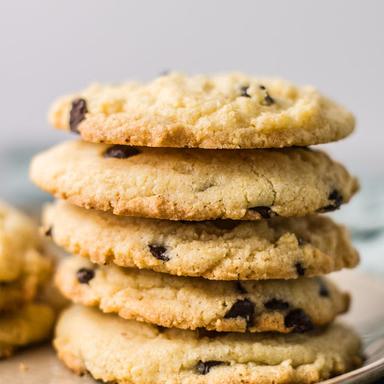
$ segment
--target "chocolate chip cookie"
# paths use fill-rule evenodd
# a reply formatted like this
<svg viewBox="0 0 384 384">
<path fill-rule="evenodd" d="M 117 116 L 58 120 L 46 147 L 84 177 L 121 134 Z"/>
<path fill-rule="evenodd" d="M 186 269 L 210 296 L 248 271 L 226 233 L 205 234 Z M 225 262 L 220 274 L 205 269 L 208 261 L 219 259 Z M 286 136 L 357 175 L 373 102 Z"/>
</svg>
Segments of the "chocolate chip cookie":
<svg viewBox="0 0 384 384">
<path fill-rule="evenodd" d="M 77 253 L 99 264 L 114 263 L 123 267 L 136 267 L 183 276 L 198 276 L 218 280 L 275 279 L 290 279 L 302 276 L 310 277 L 328 273 L 343 268 L 351 268 L 357 265 L 359 258 L 344 227 L 338 225 L 324 215 L 315 215 L 297 218 L 283 218 L 275 217 L 268 220 L 248 221 L 221 220 L 200 222 L 183 222 L 119 216 L 95 210 L 88 210 L 61 201 L 45 206 L 43 217 L 43 232 L 49 234 L 57 244 L 71 253 Z"/>
<path fill-rule="evenodd" d="M 359 338 L 352 330 L 341 324 L 334 324 L 322 331 L 318 330 L 303 334 L 241 334 L 237 333 L 217 334 L 201 334 L 197 331 L 166 329 L 143 323 L 121 319 L 116 316 L 103 314 L 95 310 L 74 306 L 65 311 L 62 315 L 57 326 L 54 344 L 60 359 L 70 368 L 78 374 L 89 372 L 95 379 L 120 383 L 134 382 L 138 384 L 150 383 L 181 383 L 185 384 L 200 383 L 214 384 L 233 383 L 251 384 L 288 383 L 313 383 L 353 369 L 360 365 L 362 361 Z"/>
<path fill-rule="evenodd" d="M 137 216 L 176 220 L 247 219 L 252 220 L 265 219 L 276 216 L 301 216 L 316 212 L 324 212 L 336 209 L 351 198 L 358 188 L 358 183 L 341 165 L 333 161 L 324 152 L 306 149 L 264 150 L 202 150 L 119 147 L 75 141 L 61 144 L 36 156 L 31 163 L 31 178 L 38 186 L 56 196 L 79 206 L 107 211 L 120 215 Z"/>
<path fill-rule="evenodd" d="M 191 76 L 175 73 L 160 77 L 146 84 L 134 82 L 116 85 L 94 85 L 75 94 L 60 99 L 53 105 L 50 115 L 50 121 L 55 127 L 79 133 L 85 141 L 93 142 L 158 147 L 240 148 L 270 148 L 296 146 L 305 146 L 343 139 L 353 131 L 355 122 L 351 113 L 310 86 L 296 86 L 286 81 L 275 79 L 258 78 L 237 73 L 208 76 L 201 75 Z"/>
</svg>

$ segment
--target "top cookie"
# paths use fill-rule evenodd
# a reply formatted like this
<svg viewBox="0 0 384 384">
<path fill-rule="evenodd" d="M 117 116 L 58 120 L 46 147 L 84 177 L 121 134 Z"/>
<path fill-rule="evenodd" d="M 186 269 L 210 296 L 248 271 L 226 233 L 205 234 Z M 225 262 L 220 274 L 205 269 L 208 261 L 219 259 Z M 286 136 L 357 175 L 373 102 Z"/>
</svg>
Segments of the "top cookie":
<svg viewBox="0 0 384 384">
<path fill-rule="evenodd" d="M 352 132 L 355 124 L 353 115 L 341 106 L 320 94 L 317 90 L 309 86 L 299 87 L 286 81 L 275 79 L 257 78 L 238 73 L 209 76 L 186 76 L 175 72 L 144 84 L 133 82 L 116 85 L 94 85 L 82 91 L 58 100 L 53 106 L 50 113 L 50 122 L 57 128 L 79 132 L 85 141 L 103 143 L 161 147 L 236 148 L 275 148 L 295 146 L 306 146 L 334 141 L 344 138 Z"/>
</svg>

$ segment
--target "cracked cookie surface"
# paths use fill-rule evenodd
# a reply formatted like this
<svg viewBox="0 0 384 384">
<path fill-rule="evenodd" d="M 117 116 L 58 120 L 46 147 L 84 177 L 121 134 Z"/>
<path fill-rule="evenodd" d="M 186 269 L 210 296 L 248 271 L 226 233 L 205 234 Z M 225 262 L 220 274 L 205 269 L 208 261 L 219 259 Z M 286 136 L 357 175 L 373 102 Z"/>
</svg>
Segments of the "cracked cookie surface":
<svg viewBox="0 0 384 384">
<path fill-rule="evenodd" d="M 238 73 L 209 76 L 200 75 L 192 76 L 172 73 L 145 84 L 131 83 L 116 85 L 94 85 L 76 94 L 61 98 L 53 106 L 50 113 L 50 121 L 57 128 L 79 132 L 85 141 L 157 147 L 243 148 L 270 148 L 296 146 L 305 146 L 339 140 L 353 132 L 355 123 L 353 115 L 341 106 L 319 93 L 315 88 L 307 86 L 300 87 L 283 80 L 258 78 Z"/>
<path fill-rule="evenodd" d="M 10 356 L 17 348 L 40 342 L 48 338 L 52 330 L 54 319 L 54 312 L 50 307 L 44 304 L 30 303 L 13 312 L 0 313 L 0 358 L 4 358 Z"/>
<path fill-rule="evenodd" d="M 338 315 L 347 311 L 349 306 L 349 295 L 340 291 L 332 282 L 324 278 L 303 278 L 292 280 L 244 281 L 215 281 L 199 278 L 188 278 L 171 276 L 166 274 L 112 266 L 96 266 L 84 258 L 71 256 L 65 259 L 60 263 L 55 279 L 57 286 L 66 297 L 74 302 L 89 306 L 96 306 L 106 313 L 118 313 L 121 317 L 156 324 L 160 326 L 187 329 L 203 328 L 221 332 L 262 332 L 275 331 L 284 333 L 308 331 L 315 327 L 329 324 Z"/>
<path fill-rule="evenodd" d="M 114 263 L 123 267 L 132 267 L 148 269 L 183 276 L 198 276 L 218 280 L 275 279 L 291 279 L 303 275 L 307 277 L 320 275 L 344 268 L 351 268 L 357 265 L 359 258 L 344 227 L 336 224 L 328 217 L 316 215 L 299 218 L 272 218 L 268 220 L 248 221 L 230 221 L 182 222 L 119 216 L 95 210 L 87 210 L 62 201 L 58 201 L 45 207 L 43 215 L 44 232 L 48 232 L 56 243 L 71 253 L 82 255 L 99 264 Z"/>
<path fill-rule="evenodd" d="M 332 211 L 349 200 L 358 188 L 358 183 L 341 165 L 333 161 L 324 152 L 305 149 L 265 150 L 202 150 L 119 147 L 74 141 L 61 144 L 36 156 L 31 163 L 31 178 L 38 186 L 56 196 L 79 206 L 113 212 L 118 215 L 138 216 L 176 220 L 243 219 L 254 220 L 276 216 L 301 216 L 316 212 Z"/>
<path fill-rule="evenodd" d="M 245 384 L 294 383 L 313 383 L 350 370 L 361 364 L 360 342 L 358 336 L 350 329 L 341 324 L 334 324 L 323 331 L 317 331 L 304 334 L 221 334 L 210 337 L 200 334 L 196 331 L 188 331 L 173 329 L 163 329 L 147 324 L 121 319 L 113 315 L 106 315 L 88 308 L 73 306 L 63 313 L 57 325 L 54 345 L 61 360 L 77 374 L 88 372 L 96 379 L 121 383 L 133 382 L 137 384 L 151 383 L 212 384 L 226 384 L 241 383 Z"/>
</svg>

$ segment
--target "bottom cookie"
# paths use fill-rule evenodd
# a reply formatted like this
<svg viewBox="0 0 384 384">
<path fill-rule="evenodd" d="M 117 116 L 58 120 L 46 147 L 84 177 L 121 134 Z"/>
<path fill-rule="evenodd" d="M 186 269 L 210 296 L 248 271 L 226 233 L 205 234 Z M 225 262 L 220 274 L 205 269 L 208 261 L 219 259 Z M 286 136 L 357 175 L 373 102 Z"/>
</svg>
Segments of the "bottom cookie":
<svg viewBox="0 0 384 384">
<path fill-rule="evenodd" d="M 26 305 L 17 311 L 0 314 L 0 358 L 4 358 L 10 356 L 15 349 L 45 340 L 51 333 L 54 321 L 54 312 L 48 305 L 32 303 Z"/>
<path fill-rule="evenodd" d="M 353 369 L 362 363 L 359 338 L 352 330 L 340 324 L 334 324 L 322 331 L 316 331 L 305 334 L 219 334 L 215 332 L 202 332 L 160 328 L 156 326 L 123 319 L 113 315 L 102 314 L 96 310 L 78 306 L 73 306 L 63 312 L 57 326 L 54 344 L 60 359 L 70 368 L 78 374 L 88 372 L 96 379 L 121 383 L 143 384 L 154 383 L 190 384 L 195 383 L 223 384 L 230 383 L 254 384 L 285 383 L 313 383 Z"/>
</svg>

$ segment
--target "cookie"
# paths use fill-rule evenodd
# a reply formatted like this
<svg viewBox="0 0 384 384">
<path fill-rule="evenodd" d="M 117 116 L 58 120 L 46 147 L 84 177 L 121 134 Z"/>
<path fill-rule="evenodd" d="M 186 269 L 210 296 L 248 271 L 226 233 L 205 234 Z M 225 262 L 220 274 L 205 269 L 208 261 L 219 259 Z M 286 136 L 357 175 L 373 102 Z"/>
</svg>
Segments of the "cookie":
<svg viewBox="0 0 384 384">
<path fill-rule="evenodd" d="M 54 344 L 60 359 L 69 367 L 78 374 L 89 372 L 95 379 L 120 383 L 146 383 L 219 384 L 240 383 L 244 384 L 297 383 L 313 383 L 350 370 L 362 363 L 359 337 L 349 328 L 340 324 L 334 324 L 322 331 L 316 331 L 305 334 L 291 334 L 287 335 L 270 333 L 258 334 L 211 333 L 207 335 L 198 332 L 173 329 L 164 329 L 144 323 L 121 319 L 116 316 L 103 314 L 95 310 L 74 306 L 63 313 L 57 326 Z"/>
<path fill-rule="evenodd" d="M 292 280 L 246 281 L 215 281 L 199 278 L 177 277 L 156 272 L 117 267 L 113 265 L 97 267 L 84 258 L 71 256 L 60 262 L 56 276 L 56 284 L 65 297 L 77 303 L 89 306 L 97 306 L 103 311 L 117 313 L 124 318 L 152 323 L 160 326 L 187 329 L 203 328 L 223 332 L 262 332 L 275 331 L 284 333 L 295 332 L 306 332 L 317 326 L 322 326 L 331 323 L 337 315 L 347 311 L 349 304 L 349 295 L 341 292 L 329 280 L 322 278 L 303 278 Z"/>
<path fill-rule="evenodd" d="M 37 227 L 31 219 L 14 208 L 0 201 L 0 311 L 9 310 L 17 307 L 24 302 L 32 300 L 36 295 L 38 289 L 48 278 L 51 267 L 51 260 L 43 253 L 41 241 Z"/>
<path fill-rule="evenodd" d="M 91 261 L 99 264 L 114 263 L 123 267 L 132 267 L 149 269 L 181 276 L 200 276 L 214 280 L 278 279 L 291 279 L 302 275 L 310 277 L 328 273 L 346 267 L 350 268 L 357 265 L 359 258 L 344 227 L 337 225 L 328 217 L 317 215 L 295 218 L 283 218 L 275 217 L 268 220 L 250 221 L 228 221 L 182 222 L 119 216 L 104 212 L 83 209 L 59 200 L 54 204 L 46 206 L 43 212 L 43 231 L 50 234 L 55 242 L 69 252 L 88 257 Z"/>
<path fill-rule="evenodd" d="M 42 341 L 48 338 L 52 330 L 54 319 L 54 315 L 53 311 L 48 305 L 32 303 L 27 305 L 14 312 L 0 314 L 0 358 L 4 358 L 10 356 L 15 349 Z"/>
<path fill-rule="evenodd" d="M 74 141 L 61 144 L 35 157 L 31 165 L 31 178 L 41 188 L 76 205 L 112 212 L 119 215 L 138 216 L 176 220 L 241 219 L 255 220 L 275 216 L 301 216 L 315 212 L 331 211 L 348 201 L 358 188 L 357 181 L 339 164 L 333 161 L 324 152 L 305 149 L 267 150 L 205 150 L 142 148 L 122 146 L 112 146 Z"/>
<path fill-rule="evenodd" d="M 350 112 L 321 94 L 315 88 L 307 86 L 301 87 L 282 80 L 257 78 L 238 73 L 209 76 L 198 75 L 189 77 L 181 74 L 174 73 L 158 78 L 146 84 L 128 83 L 117 85 L 94 85 L 76 94 L 62 98 L 54 104 L 50 113 L 50 121 L 55 127 L 79 133 L 85 141 L 93 142 L 158 147 L 241 148 L 270 148 L 313 145 L 342 139 L 353 131 L 355 123 L 354 118 Z"/>
<path fill-rule="evenodd" d="M 17 308 L 21 305 L 20 304 L 28 302 L 35 298 L 39 288 L 43 286 L 47 281 L 50 275 L 51 269 L 51 260 L 37 251 L 32 249 L 30 249 L 24 256 L 23 263 L 20 270 L 20 275 L 16 280 L 0 282 L 0 312 Z"/>
<path fill-rule="evenodd" d="M 25 260 L 30 252 L 36 252 L 40 245 L 40 241 L 37 227 L 31 219 L 14 208 L 0 201 L 0 282 L 8 282 L 18 279 L 23 272 L 25 264 Z"/>
</svg>

